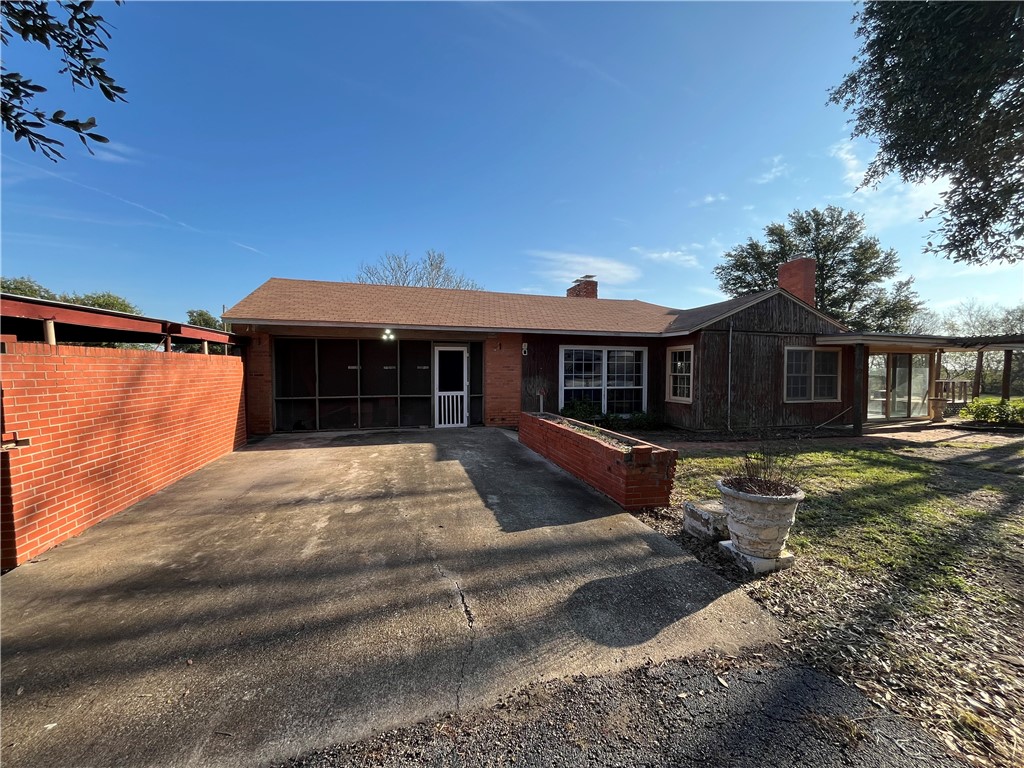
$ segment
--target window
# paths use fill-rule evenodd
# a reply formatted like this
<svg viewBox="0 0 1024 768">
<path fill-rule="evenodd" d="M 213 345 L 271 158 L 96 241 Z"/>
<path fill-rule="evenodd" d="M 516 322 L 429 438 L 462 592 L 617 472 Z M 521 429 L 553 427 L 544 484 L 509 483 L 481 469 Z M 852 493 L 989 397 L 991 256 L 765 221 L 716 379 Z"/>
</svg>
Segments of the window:
<svg viewBox="0 0 1024 768">
<path fill-rule="evenodd" d="M 785 400 L 789 402 L 810 401 L 839 401 L 840 355 L 839 350 L 801 348 L 787 348 L 785 352 Z"/>
<path fill-rule="evenodd" d="M 562 367 L 561 373 L 560 408 L 576 401 L 583 400 L 591 402 L 596 410 L 606 413 L 625 415 L 646 410 L 646 350 L 638 348 L 561 347 Z"/>
<path fill-rule="evenodd" d="M 693 387 L 693 346 L 668 349 L 666 399 L 669 401 L 691 403 Z"/>
</svg>

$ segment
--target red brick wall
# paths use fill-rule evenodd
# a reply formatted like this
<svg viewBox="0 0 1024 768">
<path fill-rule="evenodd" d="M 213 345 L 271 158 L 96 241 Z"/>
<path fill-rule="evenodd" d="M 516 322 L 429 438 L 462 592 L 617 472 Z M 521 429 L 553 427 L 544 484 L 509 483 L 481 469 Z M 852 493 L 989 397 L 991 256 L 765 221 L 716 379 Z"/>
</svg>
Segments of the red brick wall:
<svg viewBox="0 0 1024 768">
<path fill-rule="evenodd" d="M 647 444 L 635 445 L 630 453 L 554 422 L 539 418 L 532 414 L 524 413 L 520 415 L 519 430 L 520 442 L 611 498 L 626 510 L 669 506 L 678 452 Z"/>
<path fill-rule="evenodd" d="M 816 307 L 815 296 L 816 261 L 811 258 L 799 258 L 783 263 L 779 268 L 778 273 L 779 287 L 808 304 Z"/>
<path fill-rule="evenodd" d="M 594 280 L 579 280 L 565 292 L 567 297 L 584 298 L 598 298 L 598 283 Z"/>
<path fill-rule="evenodd" d="M 265 435 L 273 432 L 273 399 L 272 340 L 269 334 L 258 333 L 251 336 L 249 345 L 245 349 L 245 382 L 247 427 L 249 435 Z"/>
<path fill-rule="evenodd" d="M 3 431 L 5 442 L 15 431 L 32 445 L 2 454 L 2 500 L 0 506 L 2 568 L 12 567 L 81 532 L 243 444 L 246 440 L 242 361 L 237 357 L 19 343 L 8 343 L 0 361 L 2 368 Z"/>
<path fill-rule="evenodd" d="M 502 333 L 486 339 L 483 344 L 484 386 L 484 423 L 489 426 L 516 426 L 519 422 L 519 416 L 521 411 L 522 351 L 522 334 L 512 333 Z"/>
</svg>

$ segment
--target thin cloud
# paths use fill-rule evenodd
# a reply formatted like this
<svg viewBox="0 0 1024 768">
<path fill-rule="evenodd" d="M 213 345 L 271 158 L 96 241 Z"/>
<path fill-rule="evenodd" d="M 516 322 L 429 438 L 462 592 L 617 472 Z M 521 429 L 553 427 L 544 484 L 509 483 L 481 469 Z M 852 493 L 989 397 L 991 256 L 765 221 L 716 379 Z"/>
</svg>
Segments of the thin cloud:
<svg viewBox="0 0 1024 768">
<path fill-rule="evenodd" d="M 550 54 L 568 66 L 615 87 L 624 90 L 629 90 L 623 83 L 592 60 L 572 53 L 559 37 L 537 18 L 519 7 L 504 3 L 474 3 L 466 6 L 491 15 L 492 19 L 509 21 L 529 31 L 536 42 Z"/>
<path fill-rule="evenodd" d="M 170 228 L 167 223 L 141 218 L 126 218 L 110 217 L 61 208 L 48 206 L 18 205 L 17 209 L 19 213 L 40 218 L 61 221 L 67 221 L 105 226 L 131 228 L 135 227 Z"/>
<path fill-rule="evenodd" d="M 783 162 L 783 155 L 776 155 L 763 161 L 770 162 L 771 166 L 768 170 L 752 180 L 755 184 L 767 184 L 783 176 L 788 174 L 788 165 Z"/>
<path fill-rule="evenodd" d="M 657 262 L 665 263 L 669 263 L 688 268 L 699 268 L 700 264 L 698 258 L 684 249 L 666 250 L 652 250 L 643 248 L 636 246 L 632 246 L 630 251 L 639 255 L 645 259 Z"/>
<path fill-rule="evenodd" d="M 717 301 L 727 300 L 728 296 L 719 290 L 705 287 L 694 287 L 692 290 L 697 293 L 714 299 Z"/>
<path fill-rule="evenodd" d="M 108 142 L 107 144 L 99 145 L 92 147 L 92 153 L 87 155 L 97 161 L 119 164 L 141 164 L 141 157 L 142 153 L 138 150 L 128 145 L 117 142 Z"/>
<path fill-rule="evenodd" d="M 880 230 L 919 221 L 926 212 L 940 205 L 943 193 L 948 189 L 948 181 L 945 177 L 917 184 L 903 182 L 897 177 L 891 176 L 874 187 L 862 187 L 867 164 L 859 157 L 855 143 L 845 139 L 829 147 L 829 155 L 839 161 L 842 169 L 842 181 L 848 189 L 840 196 L 863 215 L 873 230 Z"/>
<path fill-rule="evenodd" d="M 710 205 L 719 202 L 723 202 L 729 199 L 727 195 L 723 193 L 708 193 L 701 198 L 690 202 L 690 207 L 697 207 L 703 205 Z"/>
<path fill-rule="evenodd" d="M 216 233 L 197 228 L 185 222 L 174 219 L 166 214 L 96 187 L 89 185 L 55 172 L 36 167 L 0 152 L 0 154 L 4 159 L 35 170 L 45 175 L 74 185 L 104 196 L 146 212 L 176 226 L 204 236 L 218 239 L 222 237 Z M 254 248 L 229 240 L 228 242 L 261 254 L 268 255 Z"/>
<path fill-rule="evenodd" d="M 622 285 L 639 279 L 642 275 L 641 271 L 633 265 L 610 258 L 571 252 L 543 250 L 526 250 L 527 255 L 531 256 L 538 264 L 535 274 L 564 286 L 571 284 L 576 279 L 585 274 L 595 274 L 600 283 L 611 285 Z"/>
<path fill-rule="evenodd" d="M 260 250 L 254 247 L 233 240 L 229 242 L 238 247 L 264 256 L 268 256 L 269 255 Z"/>
</svg>

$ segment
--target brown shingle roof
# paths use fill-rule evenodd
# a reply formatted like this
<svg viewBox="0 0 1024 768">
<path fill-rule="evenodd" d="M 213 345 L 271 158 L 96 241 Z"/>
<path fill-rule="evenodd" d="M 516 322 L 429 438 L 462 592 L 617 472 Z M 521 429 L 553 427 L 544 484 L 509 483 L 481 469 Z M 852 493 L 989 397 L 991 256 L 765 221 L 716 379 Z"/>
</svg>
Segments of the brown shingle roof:
<svg viewBox="0 0 1024 768">
<path fill-rule="evenodd" d="M 778 292 L 774 290 L 687 310 L 679 310 L 635 300 L 591 299 L 467 290 L 394 286 L 271 278 L 224 314 L 225 318 L 235 322 L 261 325 L 282 324 L 304 324 L 409 328 L 545 331 L 605 334 L 655 334 L 688 332 Z"/>
</svg>

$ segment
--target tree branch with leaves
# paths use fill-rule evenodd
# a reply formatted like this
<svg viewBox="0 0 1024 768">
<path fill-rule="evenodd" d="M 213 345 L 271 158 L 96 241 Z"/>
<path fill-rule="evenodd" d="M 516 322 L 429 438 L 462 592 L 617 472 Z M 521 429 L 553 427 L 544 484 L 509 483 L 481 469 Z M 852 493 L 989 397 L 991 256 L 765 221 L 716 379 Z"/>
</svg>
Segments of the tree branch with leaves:
<svg viewBox="0 0 1024 768">
<path fill-rule="evenodd" d="M 69 76 L 72 87 L 97 88 L 106 99 L 112 102 L 125 102 L 126 89 L 116 83 L 104 67 L 105 59 L 96 54 L 108 50 L 106 42 L 111 37 L 108 25 L 102 16 L 92 13 L 93 0 L 79 2 L 32 0 L 5 0 L 2 4 L 2 25 L 0 29 L 0 40 L 6 49 L 13 34 L 26 42 L 37 43 L 58 54 L 62 65 L 57 73 Z M 94 117 L 83 119 L 69 118 L 65 110 L 59 109 L 50 113 L 35 104 L 36 97 L 48 90 L 19 72 L 10 71 L 4 65 L 0 69 L 1 111 L 3 128 L 12 133 L 16 141 L 25 139 L 29 147 L 55 162 L 65 157 L 58 147 L 64 147 L 64 142 L 46 133 L 47 127 L 56 126 L 74 132 L 88 151 L 93 153 L 88 141 L 107 143 L 108 139 L 95 131 L 97 123 Z"/>
<path fill-rule="evenodd" d="M 866 172 L 862 184 L 874 187 L 893 172 L 910 184 L 947 178 L 949 185 L 939 205 L 939 224 L 925 250 L 958 262 L 1024 261 L 1024 3 L 1020 2 L 866 2 L 854 18 L 863 45 L 854 60 L 855 68 L 830 94 L 830 101 L 854 114 L 852 138 L 867 137 L 877 141 L 878 150 Z M 935 210 L 921 211 L 926 218 Z"/>
</svg>

